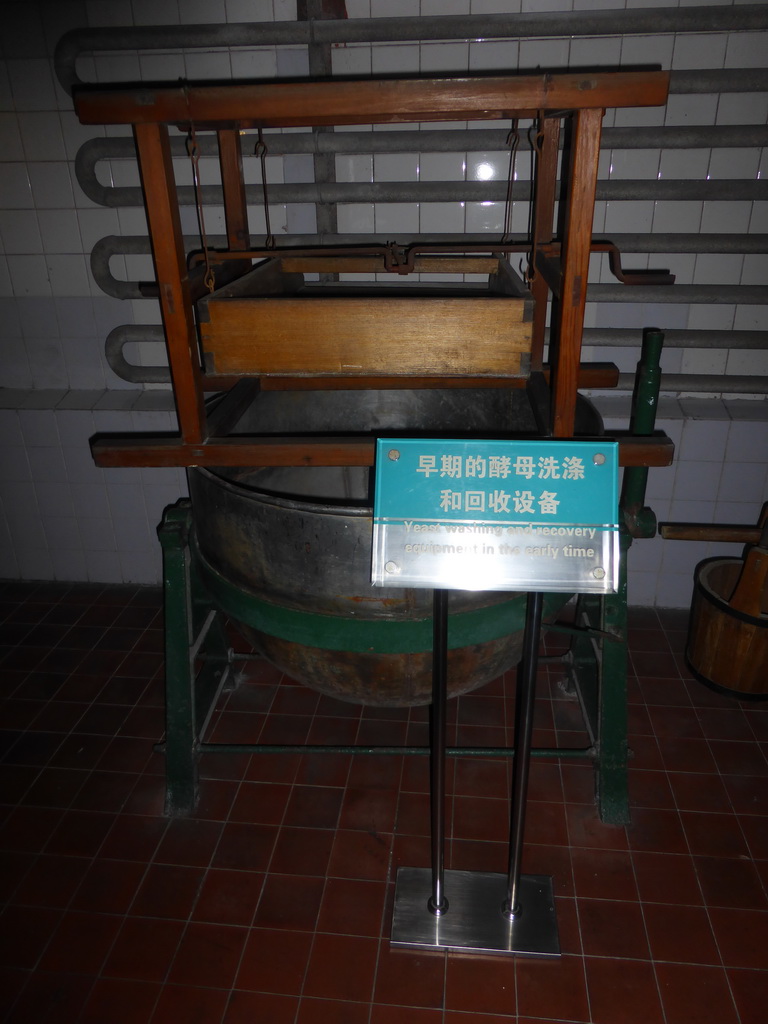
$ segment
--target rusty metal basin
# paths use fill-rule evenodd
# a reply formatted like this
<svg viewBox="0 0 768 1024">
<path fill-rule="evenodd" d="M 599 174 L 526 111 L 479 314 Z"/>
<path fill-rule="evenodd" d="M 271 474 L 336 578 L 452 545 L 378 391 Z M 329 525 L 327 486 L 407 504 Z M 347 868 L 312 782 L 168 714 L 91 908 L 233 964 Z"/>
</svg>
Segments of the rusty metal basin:
<svg viewBox="0 0 768 1024">
<path fill-rule="evenodd" d="M 368 468 L 189 469 L 198 568 L 208 589 L 257 649 L 285 673 L 314 689 L 340 699 L 369 705 L 402 706 L 429 703 L 431 684 L 431 590 L 375 588 L 371 585 L 372 513 Z M 332 393 L 268 394 L 262 406 L 248 411 L 238 429 L 247 432 L 295 430 L 300 417 L 303 432 L 329 432 L 362 421 L 372 433 L 466 431 L 531 434 L 534 424 L 522 392 L 410 392 Z M 515 665 L 520 658 L 525 606 L 524 594 L 452 590 L 449 599 L 449 693 L 452 697 L 481 687 Z M 553 616 L 569 595 L 548 594 L 545 615 Z"/>
</svg>

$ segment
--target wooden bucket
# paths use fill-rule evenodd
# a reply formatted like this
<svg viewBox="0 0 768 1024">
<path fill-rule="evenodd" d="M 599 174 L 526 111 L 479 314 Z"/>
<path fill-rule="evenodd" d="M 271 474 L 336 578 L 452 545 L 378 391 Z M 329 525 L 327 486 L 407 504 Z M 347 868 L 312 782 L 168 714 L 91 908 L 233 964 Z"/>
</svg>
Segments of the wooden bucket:
<svg viewBox="0 0 768 1024">
<path fill-rule="evenodd" d="M 686 651 L 686 661 L 695 677 L 710 687 L 746 698 L 763 699 L 768 698 L 768 595 L 766 591 L 766 577 L 768 573 L 768 549 L 756 546 L 750 549 L 746 559 L 712 558 L 700 562 L 696 568 Z"/>
</svg>

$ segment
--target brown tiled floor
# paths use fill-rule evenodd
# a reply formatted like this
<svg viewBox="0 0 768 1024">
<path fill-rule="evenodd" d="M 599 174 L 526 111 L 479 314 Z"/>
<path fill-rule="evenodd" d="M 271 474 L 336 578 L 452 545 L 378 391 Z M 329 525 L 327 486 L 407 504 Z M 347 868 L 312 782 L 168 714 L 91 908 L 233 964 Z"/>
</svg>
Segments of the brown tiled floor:
<svg viewBox="0 0 768 1024">
<path fill-rule="evenodd" d="M 601 1024 L 765 1024 L 768 977 L 768 706 L 716 695 L 688 678 L 681 657 L 685 616 L 639 609 L 632 618 L 630 698 L 632 826 L 602 826 L 592 801 L 592 773 L 587 765 L 535 760 L 532 769 L 525 871 L 553 874 L 563 957 L 557 960 L 470 957 L 391 950 L 388 939 L 394 868 L 428 863 L 427 766 L 423 758 L 308 755 L 205 755 L 199 810 L 194 818 L 169 820 L 163 816 L 163 758 L 152 748 L 163 732 L 161 594 L 151 589 L 8 583 L 0 586 L 2 657 L 2 979 L 3 1020 L 104 1024 L 336 1022 L 340 1024 L 593 1022 Z M 374 711 L 321 697 L 256 662 L 239 688 L 224 698 L 212 726 L 215 736 L 244 740 L 396 743 L 425 741 L 425 709 Z M 450 815 L 449 868 L 504 871 L 509 768 L 498 761 L 464 759 L 449 764 Z M 473 743 L 508 742 L 515 686 L 506 678 L 451 704 L 450 738 Z M 556 686 L 558 669 L 549 663 L 542 671 L 534 741 L 540 745 L 573 745 L 581 740 L 577 709 Z"/>
</svg>

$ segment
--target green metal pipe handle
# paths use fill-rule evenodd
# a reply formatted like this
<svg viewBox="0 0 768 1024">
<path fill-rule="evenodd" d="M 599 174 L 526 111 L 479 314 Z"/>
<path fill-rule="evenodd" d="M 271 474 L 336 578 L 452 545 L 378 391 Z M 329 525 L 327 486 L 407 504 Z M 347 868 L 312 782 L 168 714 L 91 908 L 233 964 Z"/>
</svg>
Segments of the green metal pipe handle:
<svg viewBox="0 0 768 1024">
<path fill-rule="evenodd" d="M 656 328 L 644 328 L 641 355 L 637 366 L 630 424 L 630 431 L 633 436 L 649 436 L 654 432 L 661 380 L 660 358 L 665 334 Z M 656 518 L 651 509 L 645 506 L 645 496 L 648 473 L 648 467 L 637 466 L 624 468 L 620 505 L 623 521 L 632 537 L 653 537 L 656 532 Z"/>
</svg>

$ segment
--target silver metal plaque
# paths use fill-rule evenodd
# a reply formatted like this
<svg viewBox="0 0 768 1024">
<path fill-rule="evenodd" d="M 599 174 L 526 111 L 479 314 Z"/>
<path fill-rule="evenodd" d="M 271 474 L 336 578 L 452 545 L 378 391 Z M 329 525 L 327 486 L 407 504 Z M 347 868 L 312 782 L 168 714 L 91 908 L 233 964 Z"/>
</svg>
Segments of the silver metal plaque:
<svg viewBox="0 0 768 1024">
<path fill-rule="evenodd" d="M 374 508 L 372 582 L 377 586 L 441 588 L 473 590 L 525 590 L 606 593 L 615 592 L 618 585 L 618 443 L 610 441 L 465 441 L 411 438 L 378 440 Z"/>
<path fill-rule="evenodd" d="M 397 873 L 391 939 L 392 946 L 469 953 L 560 957 L 560 948 L 552 880 L 548 875 L 522 875 L 519 888 L 521 911 L 512 921 L 501 910 L 508 891 L 508 876 L 494 873 L 447 870 L 445 876 L 448 911 L 439 917 L 432 916 L 427 905 L 431 887 L 430 869 L 400 867 Z"/>
</svg>

